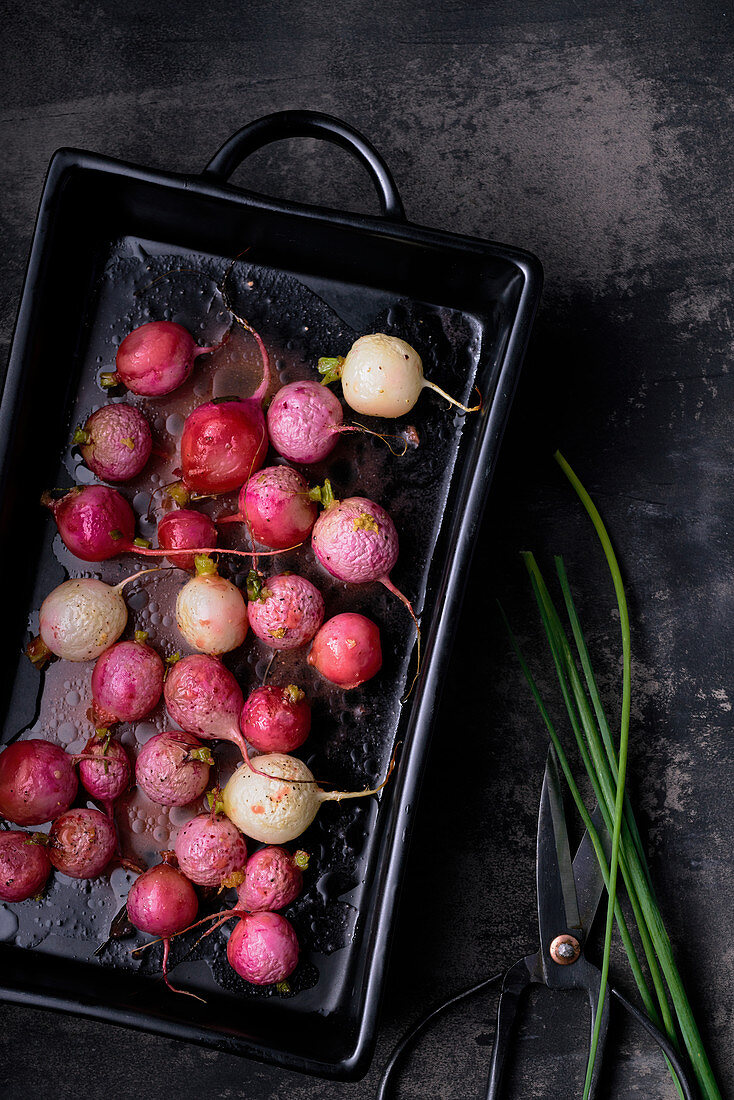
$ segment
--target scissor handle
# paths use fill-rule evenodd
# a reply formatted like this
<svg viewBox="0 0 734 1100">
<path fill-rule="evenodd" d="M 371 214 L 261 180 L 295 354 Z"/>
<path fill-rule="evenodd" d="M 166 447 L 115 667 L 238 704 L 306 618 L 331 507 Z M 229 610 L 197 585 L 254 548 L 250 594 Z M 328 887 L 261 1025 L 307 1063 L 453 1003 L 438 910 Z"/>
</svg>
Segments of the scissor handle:
<svg viewBox="0 0 734 1100">
<path fill-rule="evenodd" d="M 531 983 L 532 957 L 517 962 L 505 973 L 497 1013 L 497 1022 L 486 1096 L 486 1100 L 499 1100 L 511 1039 L 518 1013 L 521 998 Z M 596 1093 L 609 1024 L 609 989 L 605 990 L 604 1001 L 599 1007 L 601 972 L 582 955 L 572 965 L 563 969 L 568 979 L 565 989 L 578 989 L 587 992 L 591 1011 L 591 1034 L 593 1034 L 597 1014 L 602 1011 L 596 1059 L 592 1076 L 589 1098 L 593 1100 Z"/>
<path fill-rule="evenodd" d="M 497 1022 L 486 1096 L 486 1100 L 498 1100 L 507 1059 L 511 1038 L 518 1012 L 521 998 L 530 984 L 528 969 L 524 958 L 508 970 L 504 977 L 497 1012 Z"/>
</svg>

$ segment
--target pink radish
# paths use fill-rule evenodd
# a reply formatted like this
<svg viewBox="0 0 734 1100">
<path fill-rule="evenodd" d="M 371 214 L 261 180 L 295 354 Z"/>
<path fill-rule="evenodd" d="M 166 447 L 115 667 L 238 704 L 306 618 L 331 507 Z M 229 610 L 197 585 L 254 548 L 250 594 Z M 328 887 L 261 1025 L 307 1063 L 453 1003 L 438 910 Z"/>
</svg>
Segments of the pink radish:
<svg viewBox="0 0 734 1100">
<path fill-rule="evenodd" d="M 71 809 L 56 818 L 49 833 L 49 858 L 56 869 L 71 877 L 80 879 L 95 878 L 103 872 L 114 856 L 117 842 L 114 826 L 106 815 L 95 809 Z"/>
<path fill-rule="evenodd" d="M 240 490 L 238 513 L 221 518 L 218 523 L 244 522 L 253 540 L 272 549 L 290 549 L 303 541 L 311 531 L 318 513 L 316 501 L 310 494 L 308 483 L 296 470 L 286 466 L 272 466 L 261 470 L 252 476 Z"/>
<path fill-rule="evenodd" d="M 296 967 L 299 955 L 299 946 L 296 934 L 290 922 L 280 914 L 271 911 L 243 915 L 233 930 L 227 943 L 227 958 L 234 970 L 245 980 L 257 985 L 267 985 L 285 981 Z"/>
<path fill-rule="evenodd" d="M 243 697 L 240 687 L 231 672 L 216 658 L 201 654 L 195 654 L 176 662 L 170 672 L 165 683 L 164 694 L 169 715 L 186 731 L 202 738 L 229 741 L 237 745 L 244 759 L 250 764 L 248 748 L 239 728 L 239 719 L 243 706 Z"/>
<path fill-rule="evenodd" d="M 233 583 L 219 576 L 212 561 L 201 556 L 196 557 L 197 575 L 187 582 L 179 592 L 176 604 L 176 619 L 179 630 L 189 645 L 198 651 L 217 656 L 235 649 L 243 642 L 248 630 L 248 617 L 246 604 L 240 591 Z"/>
<path fill-rule="evenodd" d="M 268 354 L 260 336 L 238 317 L 257 341 L 263 363 L 263 375 L 261 383 L 251 398 L 242 400 L 235 397 L 217 399 L 198 407 L 187 417 L 182 434 L 180 448 L 182 472 L 181 485 L 186 492 L 198 496 L 227 492 L 240 487 L 263 463 L 267 451 L 268 439 L 262 403 L 270 384 L 270 370 Z"/>
<path fill-rule="evenodd" d="M 416 627 L 418 644 L 418 667 L 420 667 L 420 629 L 417 617 L 409 600 L 390 580 L 389 574 L 397 562 L 399 546 L 397 532 L 391 518 L 381 506 L 366 498 L 352 497 L 341 501 L 334 501 L 327 506 L 315 524 L 312 534 L 312 546 L 318 560 L 337 579 L 350 583 L 366 583 L 378 580 L 405 605 Z"/>
<path fill-rule="evenodd" d="M 0 902 L 21 902 L 39 894 L 45 885 L 51 870 L 51 863 L 45 845 L 46 838 L 41 834 L 32 834 L 14 830 L 0 831 Z"/>
<path fill-rule="evenodd" d="M 111 819 L 114 814 L 114 802 L 130 787 L 132 772 L 130 762 L 126 751 L 120 742 L 112 738 L 108 730 L 102 728 L 88 741 L 82 752 L 74 758 L 79 762 L 79 776 L 84 787 L 93 798 L 103 804 L 105 811 Z"/>
<path fill-rule="evenodd" d="M 240 727 L 245 738 L 260 752 L 292 752 L 305 742 L 311 727 L 311 709 L 303 691 L 293 684 L 283 688 L 267 685 L 256 688 L 249 696 L 242 709 L 240 720 Z"/>
<path fill-rule="evenodd" d="M 281 914 L 267 911 L 248 914 L 243 908 L 237 907 L 204 918 L 183 931 L 189 931 L 203 924 L 215 921 L 201 939 L 208 937 L 229 920 L 236 917 L 240 919 L 228 939 L 227 956 L 231 966 L 246 981 L 259 985 L 282 983 L 294 970 L 298 962 L 299 948 L 297 937 L 291 923 Z"/>
<path fill-rule="evenodd" d="M 213 545 L 186 547 L 179 550 L 170 548 L 151 549 L 146 539 L 135 537 L 135 516 L 129 503 L 117 490 L 108 486 L 94 485 L 72 488 L 61 499 L 53 500 L 48 493 L 42 497 L 42 503 L 49 507 L 56 520 L 62 541 L 73 554 L 84 561 L 101 562 L 123 553 L 133 553 L 141 556 L 166 557 L 173 560 L 190 561 L 192 555 L 216 552 L 216 530 Z M 223 548 L 220 553 L 233 556 L 252 558 L 259 556 L 254 552 Z"/>
<path fill-rule="evenodd" d="M 324 510 L 317 520 L 312 533 L 312 545 L 319 562 L 337 579 L 351 583 L 365 583 L 378 580 L 394 591 L 387 577 L 397 561 L 399 548 L 397 532 L 391 518 L 381 506 L 366 498 L 352 497 L 341 501 L 335 501 Z"/>
<path fill-rule="evenodd" d="M 116 722 L 133 722 L 145 717 L 155 708 L 161 696 L 164 678 L 164 666 L 159 654 L 142 640 L 116 642 L 97 659 L 92 675 L 91 685 L 94 704 L 94 720 L 96 724 L 108 726 Z"/>
<path fill-rule="evenodd" d="M 358 613 L 343 613 L 328 620 L 315 636 L 307 661 L 326 679 L 345 689 L 354 689 L 377 674 L 382 666 L 382 657 L 379 628 L 370 619 Z"/>
<path fill-rule="evenodd" d="M 174 992 L 186 992 L 174 988 L 168 978 L 168 965 L 170 945 L 170 937 L 186 929 L 194 920 L 198 911 L 198 899 L 192 884 L 179 869 L 172 865 L 173 852 L 162 852 L 163 862 L 144 872 L 133 884 L 127 897 L 127 911 L 130 922 L 139 930 L 163 938 L 163 975 L 166 985 Z"/>
<path fill-rule="evenodd" d="M 296 838 L 311 825 L 322 803 L 369 796 L 381 790 L 387 779 L 379 787 L 358 792 L 324 791 L 318 786 L 309 768 L 299 758 L 279 753 L 271 753 L 257 757 L 258 772 L 243 762 L 233 774 L 222 791 L 222 804 L 225 815 L 248 837 L 266 844 L 283 844 Z M 392 770 L 392 762 L 387 777 Z"/>
<path fill-rule="evenodd" d="M 278 650 L 289 650 L 306 644 L 314 635 L 323 621 L 324 603 L 322 595 L 311 582 L 295 574 L 280 574 L 268 578 L 264 583 L 257 598 L 249 601 L 247 607 L 249 622 L 254 633 L 271 648 Z"/>
<path fill-rule="evenodd" d="M 132 392 L 142 396 L 157 397 L 163 396 L 173 391 L 187 379 L 193 368 L 195 357 L 213 351 L 213 347 L 198 347 L 189 332 L 179 324 L 166 321 L 155 321 L 140 326 L 127 335 L 118 348 L 116 359 L 116 371 L 101 374 L 101 386 L 109 388 L 122 383 Z"/>
<path fill-rule="evenodd" d="M 181 870 L 190 880 L 199 885 L 219 887 L 236 885 L 247 860 L 247 850 L 243 836 L 223 814 L 200 814 L 186 823 L 176 837 L 175 852 Z"/>
<path fill-rule="evenodd" d="M 202 795 L 208 784 L 209 768 L 213 761 L 208 749 L 203 748 L 197 738 L 184 731 L 166 731 L 153 737 L 143 746 L 138 755 L 135 768 L 136 782 L 152 802 L 168 806 L 182 806 L 191 803 Z"/>
<path fill-rule="evenodd" d="M 282 387 L 275 396 L 268 410 L 267 423 L 271 443 L 277 452 L 288 460 L 301 464 L 315 463 L 327 457 L 334 448 L 341 433 L 352 432 L 377 436 L 392 450 L 387 438 L 361 425 L 344 425 L 342 405 L 334 394 L 316 381 L 307 380 L 290 383 Z"/>
<path fill-rule="evenodd" d="M 326 385 L 340 377 L 345 400 L 350 407 L 361 414 L 392 418 L 400 416 L 410 411 L 417 401 L 423 388 L 431 388 L 453 405 L 467 412 L 480 411 L 482 402 L 472 408 L 463 405 L 424 377 L 421 357 L 407 341 L 382 333 L 372 333 L 359 338 L 352 346 L 346 357 L 321 358 L 318 367 Z"/>
<path fill-rule="evenodd" d="M 287 906 L 300 894 L 303 884 L 302 867 L 308 865 L 308 855 L 302 851 L 292 853 L 281 846 L 267 846 L 255 852 L 246 863 L 244 880 L 238 888 L 238 904 L 248 912 L 279 910 Z"/>
<path fill-rule="evenodd" d="M 267 421 L 270 440 L 276 451 L 290 461 L 306 464 L 322 461 L 333 450 L 343 429 L 343 410 L 338 398 L 329 390 L 314 381 L 297 381 L 283 386 L 275 396 L 268 410 Z"/>
<path fill-rule="evenodd" d="M 177 567 L 192 572 L 195 567 L 195 558 L 198 547 L 216 547 L 218 536 L 216 524 L 206 515 L 190 509 L 180 508 L 164 516 L 158 523 L 157 534 L 159 547 L 165 550 L 178 550 L 187 549 L 193 551 L 188 554 L 173 554 L 169 560 Z"/>
<path fill-rule="evenodd" d="M 77 793 L 78 783 L 72 759 L 59 747 L 43 740 L 32 739 L 11 744 L 0 753 L 0 815 L 12 823 L 24 826 L 38 825 L 52 820 L 70 807 Z"/>
<path fill-rule="evenodd" d="M 202 738 L 230 741 L 236 744 L 245 756 L 246 746 L 239 728 L 239 718 L 243 704 L 243 694 L 233 674 L 216 658 L 202 654 L 195 654 L 184 658 L 174 664 L 167 677 L 164 688 L 165 703 L 170 717 L 187 732 Z"/>
<path fill-rule="evenodd" d="M 148 422 L 142 413 L 135 407 L 123 404 L 110 404 L 102 407 L 90 415 L 83 428 L 77 428 L 72 439 L 73 444 L 79 445 L 84 461 L 90 470 L 104 481 L 120 482 L 130 480 L 139 474 L 146 465 L 152 449 L 152 438 Z"/>
</svg>

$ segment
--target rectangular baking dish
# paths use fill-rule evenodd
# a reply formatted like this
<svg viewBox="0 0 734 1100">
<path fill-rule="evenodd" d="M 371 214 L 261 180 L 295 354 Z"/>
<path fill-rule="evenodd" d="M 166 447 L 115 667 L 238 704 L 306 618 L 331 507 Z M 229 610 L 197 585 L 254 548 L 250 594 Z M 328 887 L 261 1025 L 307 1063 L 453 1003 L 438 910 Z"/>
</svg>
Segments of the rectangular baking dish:
<svg viewBox="0 0 734 1100">
<path fill-rule="evenodd" d="M 0 994 L 5 1001 L 81 1014 L 198 1043 L 325 1077 L 356 1079 L 366 1072 L 375 1042 L 378 1009 L 413 813 L 425 757 L 480 521 L 541 289 L 542 271 L 538 260 L 528 253 L 486 241 L 423 228 L 407 221 L 389 170 L 370 144 L 338 120 L 311 112 L 285 112 L 252 122 L 226 143 L 201 175 L 178 175 L 149 170 L 81 151 L 61 149 L 52 159 L 43 191 L 12 347 L 0 415 L 0 568 L 10 576 L 4 633 L 13 665 L 26 640 L 29 615 L 61 578 L 49 550 L 49 525 L 37 503 L 67 439 L 90 331 L 89 302 L 95 300 L 102 271 L 116 242 L 137 240 L 164 254 L 231 258 L 246 244 L 248 261 L 306 285 L 357 331 L 371 331 L 370 320 L 395 303 L 427 303 L 426 308 L 465 321 L 473 333 L 472 377 L 459 380 L 468 398 L 474 382 L 484 398 L 482 413 L 455 420 L 445 477 L 447 487 L 419 585 L 409 592 L 421 611 L 425 662 L 409 701 L 400 707 L 395 694 L 395 726 L 385 729 L 382 764 L 397 739 L 402 745 L 395 774 L 365 819 L 369 836 L 361 862 L 348 941 L 328 959 L 316 984 L 293 997 L 256 999 L 208 996 L 206 1005 L 170 994 L 149 974 L 102 964 L 75 951 L 28 950 L 11 942 L 0 943 Z M 292 136 L 319 136 L 350 150 L 370 172 L 380 197 L 382 216 L 357 215 L 270 199 L 228 186 L 227 178 L 244 157 L 269 141 Z M 16 678 L 0 687 L 0 704 L 6 739 L 32 722 L 39 689 L 38 672 L 19 658 Z M 409 620 L 400 641 L 407 659 L 412 644 Z"/>
</svg>

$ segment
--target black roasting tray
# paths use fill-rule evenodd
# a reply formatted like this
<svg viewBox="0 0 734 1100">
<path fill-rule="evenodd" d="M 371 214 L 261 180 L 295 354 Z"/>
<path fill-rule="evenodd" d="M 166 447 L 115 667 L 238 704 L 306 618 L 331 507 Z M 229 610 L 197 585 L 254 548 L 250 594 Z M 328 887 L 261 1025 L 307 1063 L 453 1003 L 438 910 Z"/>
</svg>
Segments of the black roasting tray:
<svg viewBox="0 0 734 1100">
<path fill-rule="evenodd" d="M 419 783 L 480 521 L 540 292 L 543 272 L 535 256 L 506 246 L 420 227 L 407 221 L 391 174 L 373 147 L 351 128 L 328 116 L 302 111 L 266 116 L 233 135 L 200 176 L 169 174 L 66 148 L 53 156 L 43 191 L 0 409 L 0 567 L 10 583 L 4 601 L 4 642 L 11 647 L 0 694 L 4 741 L 38 727 L 44 681 L 21 654 L 42 598 L 71 571 L 115 578 L 134 571 L 135 558 L 91 569 L 60 551 L 52 519 L 37 503 L 44 488 L 73 484 L 69 432 L 103 397 L 95 382 L 100 370 L 113 367 L 115 344 L 134 325 L 163 314 L 190 326 L 200 341 L 222 329 L 213 289 L 234 256 L 233 297 L 267 339 L 282 381 L 311 369 L 316 355 L 344 353 L 354 335 L 386 328 L 419 345 L 429 376 L 466 402 L 478 387 L 484 402 L 481 414 L 464 416 L 427 391 L 409 418 L 421 441 L 400 460 L 370 436 L 346 436 L 317 474 L 329 473 L 341 492 L 373 496 L 394 515 L 402 550 L 393 578 L 422 614 L 424 657 L 421 675 L 407 703 L 400 705 L 414 668 L 413 627 L 403 608 L 379 584 L 351 590 L 324 581 L 328 615 L 352 606 L 376 617 L 387 640 L 385 666 L 380 678 L 314 713 L 321 719 L 306 757 L 319 777 L 358 789 L 382 776 L 397 741 L 401 742 L 396 770 L 380 797 L 325 807 L 301 843 L 314 854 L 305 893 L 291 913 L 305 950 L 289 996 L 272 995 L 228 979 L 221 965 L 224 940 L 210 936 L 207 952 L 175 971 L 182 985 L 206 996 L 206 1004 L 169 993 L 159 979 L 160 955 L 132 962 L 129 941 L 95 957 L 116 907 L 106 878 L 86 886 L 55 880 L 45 900 L 0 908 L 0 996 L 8 1002 L 61 1010 L 140 1028 L 320 1075 L 353 1080 L 365 1073 L 374 1046 L 379 1001 Z M 322 137 L 351 151 L 370 172 L 380 197 L 381 216 L 365 216 L 274 200 L 229 186 L 228 176 L 247 155 L 272 140 L 298 136 Z M 245 681 L 262 665 L 263 653 L 252 647 L 230 665 Z M 88 666 L 74 666 L 69 675 L 89 675 Z"/>
</svg>

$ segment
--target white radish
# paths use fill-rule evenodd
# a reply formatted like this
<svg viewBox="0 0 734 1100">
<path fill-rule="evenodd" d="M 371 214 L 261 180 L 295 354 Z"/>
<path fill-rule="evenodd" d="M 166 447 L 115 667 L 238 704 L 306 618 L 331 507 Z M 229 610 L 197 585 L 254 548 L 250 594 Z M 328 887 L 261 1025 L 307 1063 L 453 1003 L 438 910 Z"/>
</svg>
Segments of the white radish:
<svg viewBox="0 0 734 1100">
<path fill-rule="evenodd" d="M 128 614 L 122 591 L 125 586 L 142 575 L 156 570 L 145 569 L 136 573 L 113 587 L 96 578 L 79 578 L 65 581 L 47 596 L 40 609 L 40 636 L 30 643 L 27 651 L 31 660 L 40 667 L 51 653 L 66 660 L 77 662 L 94 660 L 118 640 L 126 625 Z"/>
<path fill-rule="evenodd" d="M 376 794 L 383 786 L 358 792 L 324 791 L 317 784 L 309 768 L 300 760 L 287 754 L 273 753 L 257 756 L 258 772 L 243 763 L 230 778 L 222 793 L 223 812 L 241 831 L 254 840 L 267 844 L 281 844 L 296 838 L 311 825 L 323 801 L 338 801 Z"/>
<path fill-rule="evenodd" d="M 197 569 L 204 570 L 191 579 L 179 592 L 176 604 L 176 619 L 179 630 L 188 644 L 198 651 L 214 656 L 219 656 L 236 648 L 243 642 L 248 630 L 247 606 L 240 590 L 232 583 L 216 574 L 214 563 L 202 555 L 196 558 Z"/>
<path fill-rule="evenodd" d="M 382 333 L 372 333 L 359 338 L 352 346 L 346 357 L 323 358 L 319 360 L 319 370 L 325 377 L 325 383 L 341 378 L 344 397 L 348 405 L 359 414 L 395 418 L 410 412 L 424 388 L 431 388 L 452 404 L 468 412 L 479 411 L 481 404 L 471 407 L 462 404 L 424 376 L 421 357 L 413 347 L 402 339 Z"/>
</svg>

